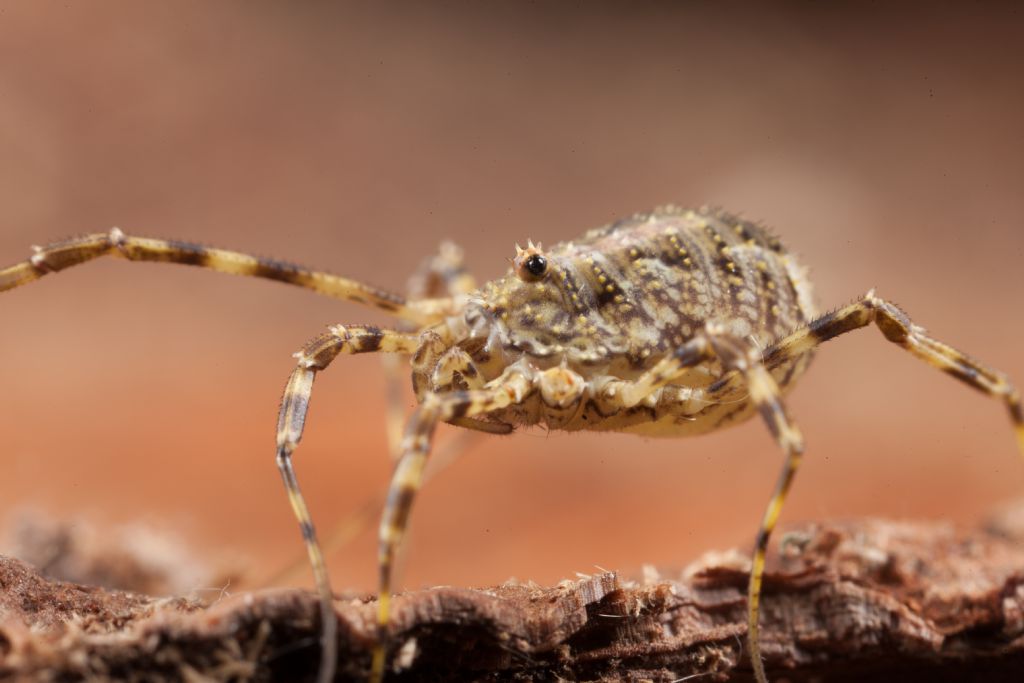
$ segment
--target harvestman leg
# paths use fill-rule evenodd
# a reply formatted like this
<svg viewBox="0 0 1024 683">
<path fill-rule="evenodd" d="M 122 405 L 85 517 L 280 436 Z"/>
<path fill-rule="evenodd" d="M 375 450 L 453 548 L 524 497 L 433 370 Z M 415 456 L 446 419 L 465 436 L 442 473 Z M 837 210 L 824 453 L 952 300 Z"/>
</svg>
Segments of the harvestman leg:
<svg viewBox="0 0 1024 683">
<path fill-rule="evenodd" d="M 451 298 L 427 299 L 409 302 L 402 297 L 341 276 L 310 270 L 291 264 L 259 258 L 246 254 L 185 242 L 130 236 L 115 227 L 107 233 L 98 233 L 72 238 L 35 248 L 29 259 L 0 270 L 0 293 L 27 284 L 50 274 L 105 256 L 137 261 L 162 262 L 196 266 L 224 273 L 270 279 L 301 287 L 323 295 L 375 307 L 407 321 L 423 325 L 438 321 L 453 311 L 455 302 Z M 383 332 L 374 328 L 351 328 L 351 337 L 339 345 L 321 336 L 304 349 L 299 368 L 291 377 L 280 420 L 278 462 L 294 508 L 301 521 L 308 518 L 290 463 L 290 454 L 300 436 L 313 373 L 324 367 L 339 353 L 355 353 L 380 349 L 408 353 L 415 349 L 415 337 L 394 332 Z M 333 676 L 336 625 L 321 554 L 312 533 L 312 525 L 302 525 L 321 596 L 324 620 L 324 650 L 321 680 Z"/>
<path fill-rule="evenodd" d="M 767 542 L 778 518 L 784 499 L 800 462 L 804 446 L 802 435 L 787 414 L 778 385 L 761 359 L 759 351 L 747 341 L 722 332 L 715 324 L 709 324 L 707 328 L 634 381 L 613 381 L 604 386 L 605 399 L 618 400 L 625 407 L 636 405 L 655 390 L 670 383 L 687 369 L 716 358 L 721 362 L 724 370 L 736 377 L 729 387 L 742 383 L 749 390 L 748 398 L 758 410 L 775 439 L 786 454 L 786 460 L 758 535 L 749 586 L 748 599 L 749 640 L 756 675 L 761 683 L 765 683 L 763 667 L 760 662 L 757 624 L 761 581 Z"/>
<path fill-rule="evenodd" d="M 432 457 L 432 467 L 424 476 L 423 483 L 453 463 L 477 441 L 480 432 L 506 435 L 512 431 L 512 426 L 493 422 L 487 422 L 466 417 L 454 417 L 448 423 L 471 430 L 458 432 Z M 484 382 L 473 361 L 465 351 L 458 347 L 452 347 L 442 354 L 429 378 L 432 385 L 432 392 L 452 391 L 457 376 L 468 389 L 483 389 Z M 322 547 L 325 555 L 330 555 L 346 545 L 366 527 L 381 508 L 383 496 L 371 496 L 357 510 L 337 524 L 325 535 Z M 308 565 L 300 558 L 275 574 L 263 583 L 270 585 L 284 583 Z M 401 454 L 401 439 L 395 447 L 395 461 Z M 401 358 L 397 355 L 386 355 L 381 358 Z"/>
<path fill-rule="evenodd" d="M 1005 403 L 1013 423 L 1020 451 L 1024 456 L 1024 414 L 1020 394 L 1003 373 L 991 369 L 960 351 L 928 335 L 925 329 L 913 323 L 908 315 L 896 305 L 879 297 L 872 290 L 861 299 L 819 318 L 775 344 L 765 353 L 764 363 L 770 368 L 776 367 L 788 359 L 803 353 L 832 338 L 874 323 L 888 340 L 900 346 L 928 364 L 956 378 L 967 385 Z"/>
<path fill-rule="evenodd" d="M 458 296 L 472 291 L 476 285 L 462 263 L 462 251 L 450 243 L 443 243 L 438 254 L 428 259 L 410 281 L 409 301 Z M 419 376 L 430 379 L 432 392 L 454 390 L 453 383 L 459 381 L 469 389 L 481 389 L 485 383 L 469 355 L 459 347 L 452 347 L 441 353 L 440 359 L 428 358 L 421 364 L 425 366 Z M 401 454 L 400 448 L 406 415 L 403 387 L 408 379 L 401 369 L 409 367 L 408 359 L 400 353 L 381 354 L 386 377 L 387 430 L 389 452 L 396 461 Z M 347 545 L 378 516 L 385 496 L 383 492 L 366 499 L 356 510 L 334 525 L 324 536 L 321 545 L 327 558 Z M 492 423 L 466 420 L 452 423 L 475 431 L 459 431 L 431 457 L 431 467 L 424 476 L 424 483 L 454 462 L 477 442 L 480 432 L 508 433 L 512 428 Z M 262 586 L 283 584 L 308 567 L 308 560 L 301 557 L 262 581 Z"/>
<path fill-rule="evenodd" d="M 312 567 L 320 601 L 322 628 L 322 648 L 318 680 L 322 683 L 333 680 L 337 654 L 337 623 L 333 605 L 333 596 L 323 556 L 308 509 L 299 487 L 290 458 L 301 439 L 315 375 L 326 368 L 339 355 L 380 351 L 394 353 L 413 353 L 418 345 L 418 334 L 384 330 L 370 326 L 339 326 L 309 341 L 296 355 L 298 362 L 286 385 L 279 416 L 277 432 L 277 464 L 285 484 L 291 506 L 298 521 Z"/>
<path fill-rule="evenodd" d="M 990 369 L 959 351 L 927 335 L 923 329 L 912 322 L 907 314 L 895 305 L 870 292 L 860 300 L 820 317 L 775 344 L 765 353 L 761 367 L 773 370 L 835 337 L 874 323 L 888 340 L 899 345 L 920 359 L 982 392 L 1005 403 L 1015 430 L 1019 449 L 1024 456 L 1024 415 L 1020 394 L 1002 373 Z M 749 646 L 756 679 L 761 683 L 767 682 L 760 651 L 758 615 L 766 549 L 800 459 L 799 441 L 788 446 L 780 440 L 787 452 L 787 459 L 765 513 L 756 540 L 748 591 Z M 747 378 L 751 399 L 756 403 L 762 400 L 756 385 Z M 785 425 L 785 414 L 776 396 L 777 415 Z M 726 394 L 736 382 L 728 382 L 719 389 Z M 769 386 L 768 382 L 762 382 L 761 390 Z M 766 379 L 771 380 L 770 374 L 765 372 Z"/>
<path fill-rule="evenodd" d="M 452 242 L 443 241 L 436 253 L 425 260 L 411 277 L 407 286 L 408 299 L 412 301 L 436 299 L 446 297 L 453 299 L 461 295 L 466 295 L 476 289 L 475 280 L 466 268 L 462 250 Z M 384 354 L 381 358 L 385 373 L 386 389 L 386 423 L 389 452 L 394 460 L 400 456 L 400 446 L 407 412 L 403 392 L 407 379 L 403 372 L 407 365 L 400 356 Z"/>
<path fill-rule="evenodd" d="M 41 247 L 34 247 L 34 253 L 29 259 L 0 270 L 0 292 L 26 284 L 52 273 L 105 256 L 137 261 L 162 262 L 196 266 L 224 273 L 270 279 L 305 288 L 322 295 L 372 306 L 404 319 L 424 323 L 439 320 L 451 306 L 451 299 L 431 299 L 408 303 L 403 297 L 337 275 L 309 270 L 292 264 L 260 258 L 243 253 L 214 248 L 192 243 L 126 235 L 117 227 L 106 233 L 98 233 L 69 239 Z"/>
<path fill-rule="evenodd" d="M 386 654 L 392 585 L 392 568 L 399 545 L 405 533 L 415 494 L 422 485 L 424 470 L 437 424 L 461 417 L 471 417 L 519 403 L 531 392 L 532 381 L 519 371 L 509 371 L 483 389 L 436 394 L 428 394 L 409 420 L 402 445 L 402 454 L 395 467 L 379 529 L 379 556 L 378 641 L 373 652 L 370 681 L 379 682 L 383 678 Z"/>
<path fill-rule="evenodd" d="M 436 254 L 426 259 L 411 278 L 407 289 L 409 301 L 430 300 L 467 294 L 475 289 L 475 283 L 464 264 L 461 249 L 449 242 L 443 242 Z M 388 451 L 394 461 L 398 459 L 407 410 L 404 389 L 407 384 L 408 358 L 398 353 L 380 355 L 385 376 L 386 396 L 386 422 Z M 355 511 L 336 523 L 324 536 L 321 544 L 325 555 L 329 557 L 352 541 L 378 515 L 383 503 L 384 491 L 380 495 L 369 496 Z M 451 380 L 446 383 L 438 381 L 456 373 L 466 381 L 467 388 L 474 389 L 483 387 L 483 380 L 472 361 L 464 351 L 460 355 L 452 350 L 442 356 L 440 376 L 434 369 L 431 380 L 436 391 L 440 383 L 450 389 Z M 476 441 L 478 434 L 460 431 L 431 458 L 432 465 L 427 477 L 435 475 L 454 461 Z M 302 556 L 287 566 L 278 570 L 261 584 L 268 585 L 284 584 L 309 565 Z M 408 324 L 397 326 L 400 331 L 409 332 L 414 328 Z"/>
</svg>

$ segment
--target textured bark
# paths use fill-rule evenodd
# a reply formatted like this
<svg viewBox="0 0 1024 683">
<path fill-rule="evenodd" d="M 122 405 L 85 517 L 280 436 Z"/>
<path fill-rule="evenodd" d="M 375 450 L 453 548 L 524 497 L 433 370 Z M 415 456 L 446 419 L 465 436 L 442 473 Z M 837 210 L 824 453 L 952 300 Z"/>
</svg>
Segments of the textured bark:
<svg viewBox="0 0 1024 683">
<path fill-rule="evenodd" d="M 960 534 L 945 524 L 865 520 L 790 528 L 772 559 L 765 586 L 764 652 L 769 673 L 774 681 L 851 680 L 1022 680 L 1024 676 L 1024 505 L 1004 511 L 983 528 Z M 752 671 L 745 657 L 746 552 L 709 553 L 676 577 L 647 576 L 629 581 L 610 573 L 568 581 L 554 587 L 512 583 L 487 590 L 439 588 L 404 594 L 395 600 L 393 680 L 681 680 L 750 680 Z M 0 560 L 0 677 L 72 680 L 85 676 L 135 680 L 311 679 L 317 660 L 317 607 L 313 595 L 298 590 L 276 590 L 232 596 L 207 606 L 191 600 L 158 598 L 46 579 L 20 560 Z M 338 600 L 340 659 L 339 680 L 361 680 L 366 674 L 373 637 L 374 603 L 367 599 Z"/>
</svg>

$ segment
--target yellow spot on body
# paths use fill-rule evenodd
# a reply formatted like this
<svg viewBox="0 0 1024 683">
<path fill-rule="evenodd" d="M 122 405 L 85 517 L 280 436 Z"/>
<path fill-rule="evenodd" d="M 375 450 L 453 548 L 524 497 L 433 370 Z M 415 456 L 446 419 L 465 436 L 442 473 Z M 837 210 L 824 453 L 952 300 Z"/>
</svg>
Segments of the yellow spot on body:
<svg viewBox="0 0 1024 683">
<path fill-rule="evenodd" d="M 606 292 L 611 293 L 615 291 L 615 287 L 613 285 L 609 284 L 605 287 Z"/>
<path fill-rule="evenodd" d="M 607 281 L 607 277 L 601 273 L 598 277 L 598 279 L 599 283 L 603 284 Z"/>
</svg>

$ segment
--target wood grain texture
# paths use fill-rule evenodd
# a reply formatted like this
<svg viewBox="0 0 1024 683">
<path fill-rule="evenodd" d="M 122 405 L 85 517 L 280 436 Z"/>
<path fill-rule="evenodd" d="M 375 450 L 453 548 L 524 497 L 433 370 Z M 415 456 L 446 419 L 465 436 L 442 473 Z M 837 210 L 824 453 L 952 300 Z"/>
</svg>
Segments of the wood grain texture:
<svg viewBox="0 0 1024 683">
<path fill-rule="evenodd" d="M 780 551 L 772 554 L 765 585 L 763 654 L 771 680 L 805 681 L 818 680 L 1018 680 L 1024 664 L 1024 504 L 1001 511 L 981 528 L 961 533 L 942 523 L 866 519 L 786 529 Z M 700 674 L 695 680 L 749 681 L 752 671 L 744 656 L 746 552 L 710 552 L 675 577 L 659 576 L 651 569 L 643 579 L 629 580 L 608 572 L 547 587 L 512 582 L 486 590 L 439 587 L 396 596 L 392 629 L 398 667 L 389 680 L 638 680 L 671 681 Z M 304 680 L 316 674 L 318 628 L 316 597 L 303 591 L 277 590 L 235 595 L 205 607 L 192 600 L 158 598 L 46 579 L 19 560 L 3 558 L 0 569 L 0 679 L 106 677 L 130 680 L 234 679 Z M 339 599 L 339 680 L 360 680 L 366 674 L 375 626 L 372 598 Z"/>
</svg>

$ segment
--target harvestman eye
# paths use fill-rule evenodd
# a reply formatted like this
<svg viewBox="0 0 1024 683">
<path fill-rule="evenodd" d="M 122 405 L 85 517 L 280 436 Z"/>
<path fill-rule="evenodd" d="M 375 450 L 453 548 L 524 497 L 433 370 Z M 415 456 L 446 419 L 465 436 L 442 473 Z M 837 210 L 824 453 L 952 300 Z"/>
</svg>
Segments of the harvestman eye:
<svg viewBox="0 0 1024 683">
<path fill-rule="evenodd" d="M 516 245 L 517 254 L 513 262 L 515 272 L 519 279 L 526 282 L 536 282 L 544 278 L 547 273 L 548 265 L 548 260 L 542 253 L 542 248 L 540 244 L 535 245 L 530 241 L 526 250 Z"/>
<path fill-rule="evenodd" d="M 535 278 L 539 279 L 545 274 L 547 267 L 547 262 L 546 258 L 538 254 L 536 254 L 529 257 L 524 264 L 526 271 Z"/>
</svg>

